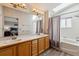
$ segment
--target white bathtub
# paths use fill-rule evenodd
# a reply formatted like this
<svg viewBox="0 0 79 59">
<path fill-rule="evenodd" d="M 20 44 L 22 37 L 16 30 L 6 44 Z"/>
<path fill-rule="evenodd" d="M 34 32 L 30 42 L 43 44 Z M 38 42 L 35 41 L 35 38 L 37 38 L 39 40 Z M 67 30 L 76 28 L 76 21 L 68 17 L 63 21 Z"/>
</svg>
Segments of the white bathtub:
<svg viewBox="0 0 79 59">
<path fill-rule="evenodd" d="M 79 46 L 79 41 L 76 40 L 79 40 L 79 39 L 75 39 L 65 38 L 61 37 L 63 38 L 60 38 L 60 42 L 66 43 L 74 45 Z"/>
</svg>

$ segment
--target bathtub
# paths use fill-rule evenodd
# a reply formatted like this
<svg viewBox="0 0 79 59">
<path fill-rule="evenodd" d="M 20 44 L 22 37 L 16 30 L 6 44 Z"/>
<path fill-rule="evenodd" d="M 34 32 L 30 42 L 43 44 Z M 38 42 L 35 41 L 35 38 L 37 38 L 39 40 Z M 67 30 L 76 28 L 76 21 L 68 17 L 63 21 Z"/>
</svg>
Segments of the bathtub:
<svg viewBox="0 0 79 59">
<path fill-rule="evenodd" d="M 79 46 L 79 39 L 77 39 L 65 38 L 61 37 L 60 40 L 60 42 L 66 43 L 74 45 Z"/>
<path fill-rule="evenodd" d="M 60 47 L 62 51 L 71 55 L 78 56 L 79 56 L 79 40 L 77 39 L 64 38 L 60 38 Z M 78 41 L 77 42 L 77 40 L 78 40 Z"/>
</svg>

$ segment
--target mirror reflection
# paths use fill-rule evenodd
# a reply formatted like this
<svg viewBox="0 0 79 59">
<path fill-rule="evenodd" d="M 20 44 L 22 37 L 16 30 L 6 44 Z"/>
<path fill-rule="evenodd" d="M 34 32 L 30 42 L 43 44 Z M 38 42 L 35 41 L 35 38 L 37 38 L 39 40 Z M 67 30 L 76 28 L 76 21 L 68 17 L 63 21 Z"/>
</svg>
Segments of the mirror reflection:
<svg viewBox="0 0 79 59">
<path fill-rule="evenodd" d="M 16 35 L 17 37 L 18 33 L 18 18 L 11 17 L 5 16 L 4 19 L 4 37 L 8 36 L 12 36 Z"/>
</svg>

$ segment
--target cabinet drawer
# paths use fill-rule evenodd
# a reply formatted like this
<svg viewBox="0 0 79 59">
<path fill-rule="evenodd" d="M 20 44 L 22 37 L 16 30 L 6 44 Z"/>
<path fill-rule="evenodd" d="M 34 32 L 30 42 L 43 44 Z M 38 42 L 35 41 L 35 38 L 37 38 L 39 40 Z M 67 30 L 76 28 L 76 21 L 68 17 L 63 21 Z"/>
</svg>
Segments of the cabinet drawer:
<svg viewBox="0 0 79 59">
<path fill-rule="evenodd" d="M 33 44 L 37 43 L 37 40 L 33 40 L 32 43 Z"/>
<path fill-rule="evenodd" d="M 39 48 L 39 54 L 43 52 L 44 50 L 44 38 L 40 38 L 39 41 L 39 46 L 38 44 Z"/>
<path fill-rule="evenodd" d="M 37 56 L 38 55 L 37 51 L 33 51 L 32 54 L 32 56 Z"/>
<path fill-rule="evenodd" d="M 37 50 L 37 44 L 33 44 L 32 47 L 32 51 Z"/>
<path fill-rule="evenodd" d="M 38 55 L 38 48 L 37 45 L 38 47 L 37 41 L 38 40 L 33 40 L 32 43 L 32 55 Z"/>
<path fill-rule="evenodd" d="M 49 38 L 47 37 L 45 37 L 45 49 L 48 49 L 49 47 Z"/>
</svg>

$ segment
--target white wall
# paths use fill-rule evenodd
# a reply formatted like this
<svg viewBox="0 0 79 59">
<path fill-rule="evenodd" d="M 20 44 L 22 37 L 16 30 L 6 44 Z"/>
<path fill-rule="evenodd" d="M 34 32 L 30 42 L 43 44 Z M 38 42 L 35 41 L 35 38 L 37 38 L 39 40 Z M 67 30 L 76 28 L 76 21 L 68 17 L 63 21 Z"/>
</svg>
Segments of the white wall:
<svg viewBox="0 0 79 59">
<path fill-rule="evenodd" d="M 72 5 L 67 7 L 60 11 L 61 12 L 56 13 L 56 15 L 59 15 L 71 12 L 79 10 L 78 6 L 79 8 L 79 3 L 74 3 L 76 4 L 72 4 Z"/>
<path fill-rule="evenodd" d="M 73 38 L 71 39 L 79 37 L 79 17 L 75 17 L 78 16 L 79 16 L 79 12 L 74 12 L 76 13 L 71 13 L 62 15 L 61 18 L 73 17 L 72 18 L 72 27 L 70 28 L 63 28 L 59 30 L 61 30 L 60 34 L 61 32 L 61 36 L 66 36 L 64 37 Z M 73 6 L 68 9 L 67 9 L 62 12 L 63 13 L 61 14 L 66 13 L 74 11 L 79 10 L 79 4 L 77 4 Z"/>
<path fill-rule="evenodd" d="M 19 33 L 20 35 L 25 34 L 31 34 L 32 32 L 33 27 L 32 29 L 33 25 L 32 27 L 32 15 L 30 14 L 19 11 L 15 10 L 5 7 L 4 8 L 4 16 L 15 17 L 15 18 L 19 18 L 19 22 L 18 20 L 19 24 Z"/>
<path fill-rule="evenodd" d="M 3 35 L 3 8 L 0 4 L 0 37 L 4 36 Z"/>
</svg>

